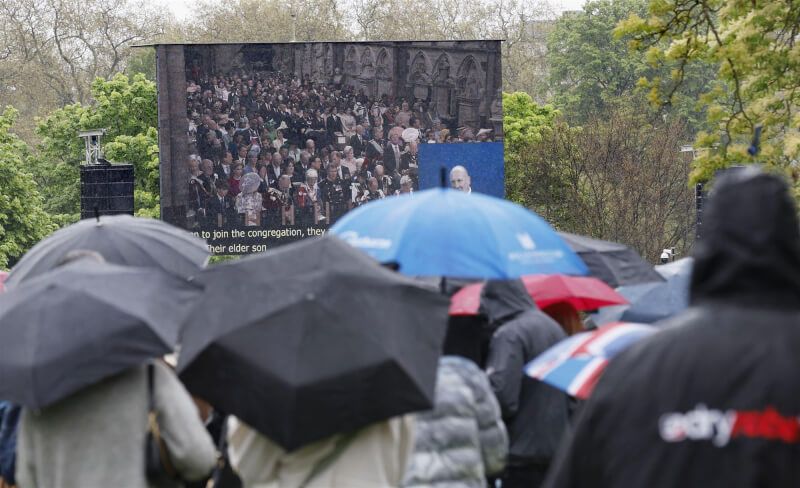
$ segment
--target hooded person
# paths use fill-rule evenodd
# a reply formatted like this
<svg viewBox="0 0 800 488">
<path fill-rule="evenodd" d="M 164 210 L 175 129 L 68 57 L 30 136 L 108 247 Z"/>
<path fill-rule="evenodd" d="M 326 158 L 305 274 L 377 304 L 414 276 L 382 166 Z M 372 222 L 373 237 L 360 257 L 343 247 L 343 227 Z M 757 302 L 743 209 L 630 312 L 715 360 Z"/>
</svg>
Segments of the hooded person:
<svg viewBox="0 0 800 488">
<path fill-rule="evenodd" d="M 695 246 L 695 261 L 690 287 L 690 309 L 658 325 L 663 329 L 617 355 L 610 363 L 580 414 L 573 433 L 559 455 L 547 487 L 650 487 L 701 486 L 705 488 L 798 486 L 800 482 L 800 380 L 800 238 L 795 203 L 782 179 L 749 167 L 720 178 L 706 210 L 703 237 Z"/>
<path fill-rule="evenodd" d="M 507 488 L 525 487 L 536 488 L 543 482 L 548 468 L 560 442 L 567 430 L 571 405 L 569 398 L 565 393 L 547 384 L 524 375 L 524 365 L 550 347 L 565 338 L 566 334 L 559 324 L 539 310 L 520 280 L 487 281 L 482 290 L 480 313 L 488 318 L 488 331 L 493 331 L 489 345 L 486 369 L 491 385 L 501 407 L 502 415 L 508 429 L 510 445 L 506 470 L 502 478 L 502 487 Z"/>
</svg>

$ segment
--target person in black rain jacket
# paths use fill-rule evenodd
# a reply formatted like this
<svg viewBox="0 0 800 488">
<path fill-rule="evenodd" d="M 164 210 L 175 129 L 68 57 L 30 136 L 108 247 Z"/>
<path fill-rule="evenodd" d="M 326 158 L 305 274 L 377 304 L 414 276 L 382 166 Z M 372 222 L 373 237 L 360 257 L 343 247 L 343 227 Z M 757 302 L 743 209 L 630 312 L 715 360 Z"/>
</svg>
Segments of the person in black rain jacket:
<svg viewBox="0 0 800 488">
<path fill-rule="evenodd" d="M 559 324 L 539 310 L 520 280 L 488 281 L 482 291 L 480 313 L 488 318 L 489 331 L 494 329 L 489 347 L 486 370 L 491 385 L 500 405 L 503 418 L 508 430 L 510 446 L 506 470 L 502 477 L 504 488 L 536 488 L 541 485 L 553 457 L 567 429 L 571 403 L 565 393 L 547 384 L 526 376 L 523 369 L 526 364 L 551 346 L 566 338 L 566 334 Z"/>
<path fill-rule="evenodd" d="M 710 200 L 703 226 L 703 235 L 695 247 L 695 263 L 690 288 L 690 309 L 658 325 L 663 329 L 619 354 L 612 360 L 580 414 L 573 433 L 554 465 L 547 487 L 749 488 L 800 487 L 800 274 L 800 235 L 795 204 L 783 180 L 749 167 L 721 177 Z"/>
</svg>

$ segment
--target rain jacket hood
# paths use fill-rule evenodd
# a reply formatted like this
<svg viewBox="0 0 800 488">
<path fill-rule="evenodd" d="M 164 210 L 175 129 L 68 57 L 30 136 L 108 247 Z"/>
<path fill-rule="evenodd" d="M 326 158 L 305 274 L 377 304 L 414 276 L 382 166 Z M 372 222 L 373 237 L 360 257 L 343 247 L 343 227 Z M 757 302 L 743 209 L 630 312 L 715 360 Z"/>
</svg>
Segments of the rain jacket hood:
<svg viewBox="0 0 800 488">
<path fill-rule="evenodd" d="M 616 355 L 608 365 L 584 407 L 550 475 L 546 488 L 627 488 L 631 487 L 776 488 L 800 485 L 800 354 L 800 239 L 794 205 L 783 180 L 747 168 L 720 180 L 707 209 L 701 240 L 697 245 L 691 284 L 691 306 L 685 312 L 659 324 L 659 331 Z"/>
<path fill-rule="evenodd" d="M 490 327 L 495 328 L 525 311 L 538 308 L 520 279 L 514 280 L 489 280 L 484 284 L 481 295 L 479 315 L 487 317 Z"/>
<path fill-rule="evenodd" d="M 710 301 L 726 301 L 745 306 L 763 306 L 785 309 L 800 309 L 800 228 L 797 220 L 795 203 L 789 194 L 786 184 L 778 178 L 761 172 L 753 167 L 736 171 L 723 177 L 718 183 L 707 209 L 702 236 L 695 249 L 695 261 L 690 290 L 690 304 L 695 305 Z"/>
</svg>

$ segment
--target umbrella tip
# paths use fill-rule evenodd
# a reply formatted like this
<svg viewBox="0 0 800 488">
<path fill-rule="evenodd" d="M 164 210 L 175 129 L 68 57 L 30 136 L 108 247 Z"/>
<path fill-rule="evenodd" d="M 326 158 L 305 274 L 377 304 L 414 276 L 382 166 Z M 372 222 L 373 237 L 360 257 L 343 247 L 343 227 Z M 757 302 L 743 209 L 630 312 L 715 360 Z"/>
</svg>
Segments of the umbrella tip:
<svg viewBox="0 0 800 488">
<path fill-rule="evenodd" d="M 447 180 L 446 176 L 447 172 L 446 167 L 442 166 L 440 169 L 440 182 L 441 188 L 446 188 L 447 186 Z"/>
</svg>

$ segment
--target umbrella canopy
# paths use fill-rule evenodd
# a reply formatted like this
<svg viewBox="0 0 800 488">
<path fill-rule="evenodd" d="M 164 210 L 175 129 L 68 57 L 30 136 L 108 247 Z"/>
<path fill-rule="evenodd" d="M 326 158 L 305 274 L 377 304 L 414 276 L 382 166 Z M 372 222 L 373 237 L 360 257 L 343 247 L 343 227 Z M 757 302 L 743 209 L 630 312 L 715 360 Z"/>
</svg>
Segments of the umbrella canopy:
<svg viewBox="0 0 800 488">
<path fill-rule="evenodd" d="M 82 259 L 26 281 L 0 294 L 0 400 L 7 400 L 36 409 L 45 407 L 84 387 L 152 358 L 172 352 L 177 342 L 179 326 L 187 316 L 199 290 L 188 282 L 152 269 L 126 267 Z"/>
<path fill-rule="evenodd" d="M 345 432 L 408 412 L 432 407 L 438 359 L 443 343 L 447 321 L 447 298 L 411 279 L 387 269 L 368 256 L 331 234 L 319 238 L 303 240 L 262 254 L 213 266 L 200 273 L 198 279 L 206 285 L 206 297 L 189 319 L 183 335 L 178 370 L 187 388 L 219 409 L 235 415 L 289 451 L 339 432 Z"/>
<path fill-rule="evenodd" d="M 61 229 L 39 242 L 25 254 L 13 268 L 5 284 L 10 288 L 27 279 L 54 268 L 69 251 L 81 249 L 95 251 L 101 254 L 107 262 L 129 266 L 156 267 L 182 278 L 188 278 L 194 274 L 208 261 L 209 253 L 204 241 L 188 232 L 159 220 L 127 215 L 114 215 L 85 220 Z"/>
<path fill-rule="evenodd" d="M 501 199 L 475 193 L 470 194 L 450 189 L 436 188 L 394 198 L 374 201 L 347 214 L 329 230 L 381 262 L 397 262 L 401 272 L 409 275 L 475 278 L 509 279 L 528 274 L 547 273 L 560 273 L 578 275 L 588 275 L 586 266 L 543 219 L 523 207 Z"/>
<path fill-rule="evenodd" d="M 556 274 L 558 275 L 535 275 L 525 276 L 520 279 L 538 307 L 542 308 L 555 303 L 564 302 L 569 303 L 579 310 L 594 310 L 598 308 L 629 303 L 626 299 L 600 280 L 588 277 L 576 277 Z M 484 284 L 478 283 L 463 288 L 451 298 L 450 315 L 476 315 L 479 311 L 481 291 Z"/>
<path fill-rule="evenodd" d="M 693 258 L 685 258 L 670 264 L 655 267 L 658 273 L 668 279 L 664 283 L 651 283 L 622 287 L 616 289 L 620 294 L 628 299 L 631 305 L 610 307 L 604 309 L 593 315 L 592 320 L 598 324 L 604 324 L 620 320 L 647 323 L 653 323 L 676 315 L 688 308 L 689 298 L 689 287 L 693 262 Z"/>
<path fill-rule="evenodd" d="M 588 398 L 604 369 L 612 357 L 629 346 L 653 333 L 656 329 L 648 325 L 631 323 L 617 322 L 592 331 L 579 333 L 561 341 L 548 349 L 525 366 L 525 373 L 529 376 L 549 384 L 577 398 Z"/>
<path fill-rule="evenodd" d="M 589 275 L 601 280 L 610 286 L 615 288 L 620 286 L 663 281 L 662 277 L 654 271 L 653 266 L 642 258 L 635 250 L 625 245 L 563 232 L 558 233 L 564 239 L 572 250 L 577 253 L 589 269 Z"/>
</svg>

